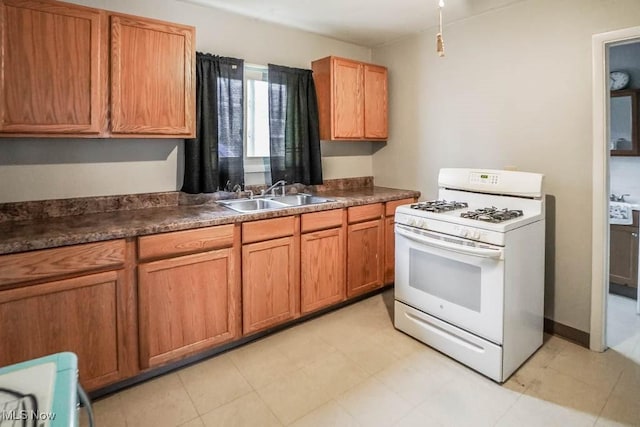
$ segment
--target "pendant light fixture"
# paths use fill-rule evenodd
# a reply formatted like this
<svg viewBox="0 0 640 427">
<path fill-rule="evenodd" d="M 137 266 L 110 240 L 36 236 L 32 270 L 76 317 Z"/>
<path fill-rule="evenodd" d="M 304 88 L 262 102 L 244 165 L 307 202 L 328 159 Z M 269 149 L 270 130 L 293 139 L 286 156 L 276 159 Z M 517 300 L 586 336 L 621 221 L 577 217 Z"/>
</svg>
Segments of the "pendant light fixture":
<svg viewBox="0 0 640 427">
<path fill-rule="evenodd" d="M 439 0 L 439 5 L 438 9 L 439 15 L 439 31 L 436 36 L 436 49 L 439 57 L 445 57 L 444 48 L 444 44 L 442 32 L 442 9 L 444 6 L 444 0 Z"/>
</svg>

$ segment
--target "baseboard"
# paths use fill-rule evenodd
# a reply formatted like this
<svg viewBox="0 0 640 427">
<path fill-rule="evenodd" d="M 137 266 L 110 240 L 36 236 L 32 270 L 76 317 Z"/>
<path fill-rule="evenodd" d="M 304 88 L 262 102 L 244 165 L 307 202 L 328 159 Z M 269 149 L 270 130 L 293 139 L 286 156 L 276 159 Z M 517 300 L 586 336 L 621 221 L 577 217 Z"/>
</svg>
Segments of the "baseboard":
<svg viewBox="0 0 640 427">
<path fill-rule="evenodd" d="M 544 318 L 544 331 L 550 334 L 560 336 L 569 340 L 586 348 L 589 348 L 590 340 L 590 334 L 581 330 L 556 322 L 552 319 Z"/>
<path fill-rule="evenodd" d="M 620 295 L 630 298 L 635 299 L 637 298 L 638 289 L 633 287 L 622 285 L 617 284 L 610 281 L 609 292 Z"/>
</svg>

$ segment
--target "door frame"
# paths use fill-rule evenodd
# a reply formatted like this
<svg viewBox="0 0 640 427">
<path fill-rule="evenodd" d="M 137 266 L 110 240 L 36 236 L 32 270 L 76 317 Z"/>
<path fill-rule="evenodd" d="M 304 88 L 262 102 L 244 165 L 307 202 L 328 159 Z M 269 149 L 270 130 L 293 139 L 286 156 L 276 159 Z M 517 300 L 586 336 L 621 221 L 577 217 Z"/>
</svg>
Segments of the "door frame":
<svg viewBox="0 0 640 427">
<path fill-rule="evenodd" d="M 603 351 L 607 348 L 606 343 L 606 313 L 609 261 L 609 242 L 608 197 L 610 185 L 609 180 L 608 120 L 609 112 L 609 91 L 607 71 L 609 61 L 608 54 L 608 47 L 615 44 L 640 41 L 640 26 L 592 35 L 592 70 L 593 84 L 592 89 L 593 141 L 592 148 L 593 152 L 592 215 L 592 270 L 590 336 L 590 349 L 596 351 Z"/>
</svg>

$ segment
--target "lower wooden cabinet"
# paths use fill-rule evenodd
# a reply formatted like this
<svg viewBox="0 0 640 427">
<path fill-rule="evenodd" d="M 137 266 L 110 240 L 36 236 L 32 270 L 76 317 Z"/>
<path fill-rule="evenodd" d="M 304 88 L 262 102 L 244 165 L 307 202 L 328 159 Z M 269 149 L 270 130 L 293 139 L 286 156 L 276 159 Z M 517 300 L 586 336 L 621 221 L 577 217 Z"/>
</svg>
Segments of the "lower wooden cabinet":
<svg viewBox="0 0 640 427">
<path fill-rule="evenodd" d="M 242 297 L 243 331 L 245 335 L 260 331 L 295 318 L 299 316 L 300 276 L 300 253 L 299 218 L 294 216 L 252 222 L 243 224 L 242 271 Z"/>
<path fill-rule="evenodd" d="M 305 226 L 306 218 L 311 222 L 316 217 L 335 218 L 334 224 L 326 223 L 335 227 L 333 228 L 301 234 L 301 313 L 306 314 L 342 301 L 346 298 L 346 253 L 345 249 L 346 239 L 346 228 L 343 222 L 343 210 L 337 210 L 303 215 L 303 232 Z M 315 222 L 321 224 L 320 220 Z"/>
<path fill-rule="evenodd" d="M 240 226 L 230 224 L 219 226 L 140 237 L 138 251 L 140 261 L 138 269 L 138 304 L 140 355 L 140 366 L 144 369 L 167 363 L 238 338 L 241 332 L 240 297 Z"/>
<path fill-rule="evenodd" d="M 13 289 L 0 292 L 0 318 L 2 323 L 0 329 L 0 367 L 57 352 L 70 351 L 78 354 L 79 380 L 86 389 L 91 390 L 118 380 L 128 373 L 123 371 L 122 354 L 118 351 L 124 347 L 123 306 L 118 299 L 125 291 L 124 270 L 119 270 L 94 274 Z"/>
<path fill-rule="evenodd" d="M 609 266 L 610 270 L 609 277 L 609 282 L 634 288 L 638 288 L 638 258 L 639 254 L 638 247 L 638 237 L 639 231 L 637 223 L 637 214 L 634 210 L 634 225 L 610 225 L 610 261 Z"/>
<path fill-rule="evenodd" d="M 236 259 L 233 248 L 224 248 L 203 253 L 146 263 L 139 265 L 139 313 L 140 363 L 142 368 L 154 367 L 238 338 L 240 334 L 239 313 L 240 292 Z"/>
<path fill-rule="evenodd" d="M 382 286 L 384 279 L 384 222 L 382 216 L 382 204 L 375 204 L 349 208 L 349 222 L 347 236 L 347 297 L 355 296 L 372 290 Z M 355 221 L 364 221 L 351 224 Z"/>
</svg>

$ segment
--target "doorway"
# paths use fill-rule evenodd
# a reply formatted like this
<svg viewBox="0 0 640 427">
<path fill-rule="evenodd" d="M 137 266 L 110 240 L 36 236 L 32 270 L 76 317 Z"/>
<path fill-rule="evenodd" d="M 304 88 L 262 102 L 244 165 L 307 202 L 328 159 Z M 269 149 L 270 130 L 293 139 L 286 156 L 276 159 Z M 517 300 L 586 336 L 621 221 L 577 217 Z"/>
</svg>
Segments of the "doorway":
<svg viewBox="0 0 640 427">
<path fill-rule="evenodd" d="M 610 58 L 611 49 L 616 47 L 640 42 L 640 26 L 596 35 L 592 39 L 593 55 L 593 163 L 593 192 L 592 207 L 593 211 L 592 242 L 592 290 L 590 348 L 596 351 L 604 351 L 607 347 L 607 307 L 609 288 L 609 269 L 610 265 L 609 254 L 610 247 L 609 212 L 609 199 L 611 188 L 611 168 L 609 124 L 609 105 L 610 97 L 609 80 Z"/>
</svg>

